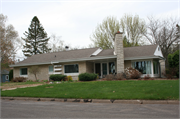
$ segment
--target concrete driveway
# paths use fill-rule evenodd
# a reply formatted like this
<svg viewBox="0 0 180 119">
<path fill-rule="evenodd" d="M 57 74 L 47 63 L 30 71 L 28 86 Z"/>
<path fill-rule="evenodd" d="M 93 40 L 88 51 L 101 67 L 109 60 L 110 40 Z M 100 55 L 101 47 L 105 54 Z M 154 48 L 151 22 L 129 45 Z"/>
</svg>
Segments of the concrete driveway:
<svg viewBox="0 0 180 119">
<path fill-rule="evenodd" d="M 177 104 L 128 104 L 108 103 L 81 103 L 59 102 L 39 101 L 35 101 L 9 100 L 1 100 L 1 118 L 178 118 L 179 116 L 179 105 Z"/>
</svg>

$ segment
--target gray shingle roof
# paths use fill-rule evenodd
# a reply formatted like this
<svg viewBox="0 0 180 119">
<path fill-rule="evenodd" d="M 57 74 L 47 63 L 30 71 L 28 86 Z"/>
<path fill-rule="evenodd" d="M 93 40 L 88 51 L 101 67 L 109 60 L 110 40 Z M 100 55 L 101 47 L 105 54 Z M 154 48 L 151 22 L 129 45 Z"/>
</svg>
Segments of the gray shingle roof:
<svg viewBox="0 0 180 119">
<path fill-rule="evenodd" d="M 146 46 L 141 46 L 129 47 L 125 47 L 124 50 L 124 58 L 133 57 L 149 56 L 153 56 L 155 51 L 157 47 L 157 45 L 144 45 Z M 104 56 L 113 55 L 114 49 L 107 49 L 102 51 L 96 56 Z"/>
<path fill-rule="evenodd" d="M 18 64 L 18 65 L 22 64 L 31 63 L 42 63 L 54 61 L 60 60 L 73 59 L 77 59 L 81 58 L 90 57 L 91 54 L 95 52 L 98 48 L 90 48 L 86 49 L 72 50 L 67 51 L 63 51 L 51 53 L 40 54 L 34 55 L 16 64 Z"/>
<path fill-rule="evenodd" d="M 1 74 L 9 74 L 9 71 L 5 70 L 1 70 Z"/>
<path fill-rule="evenodd" d="M 90 56 L 99 48 L 88 48 L 86 49 L 73 50 L 67 51 L 56 52 L 52 53 L 40 54 L 32 56 L 16 64 L 17 65 L 25 64 L 42 63 L 57 61 L 73 59 L 80 59 L 93 57 L 104 56 L 113 56 L 114 54 L 114 49 L 110 49 L 102 50 L 99 54 L 95 56 Z M 157 45 L 148 45 L 144 46 L 128 47 L 124 48 L 124 58 L 133 57 L 149 56 L 153 56 L 155 51 L 157 47 Z"/>
<path fill-rule="evenodd" d="M 147 45 L 143 46 L 139 46 L 133 47 L 128 47 L 124 48 L 124 57 L 126 58 L 130 57 L 134 57 L 149 56 L 153 56 L 155 51 L 157 47 L 157 45 Z"/>
</svg>

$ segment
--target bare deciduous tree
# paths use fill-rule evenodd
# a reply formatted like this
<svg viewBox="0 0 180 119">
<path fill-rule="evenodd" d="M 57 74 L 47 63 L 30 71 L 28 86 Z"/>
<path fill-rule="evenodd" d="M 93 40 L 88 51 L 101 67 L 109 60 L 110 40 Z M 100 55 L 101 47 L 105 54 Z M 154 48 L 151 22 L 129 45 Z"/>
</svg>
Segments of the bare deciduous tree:
<svg viewBox="0 0 180 119">
<path fill-rule="evenodd" d="M 37 82 L 37 75 L 40 71 L 39 67 L 37 66 L 31 66 L 33 67 L 29 68 L 29 73 L 34 74 L 34 75 L 36 79 Z"/>
<path fill-rule="evenodd" d="M 167 57 L 171 50 L 170 51 L 172 44 L 179 43 L 180 41 L 179 42 L 180 37 L 178 34 L 177 36 L 176 23 L 177 25 L 179 21 L 178 20 L 174 18 L 164 19 L 161 20 L 161 19 L 154 18 L 153 16 L 149 17 L 148 18 L 149 23 L 146 26 L 147 30 L 146 33 L 143 33 L 144 37 L 148 40 L 150 44 L 158 44 L 160 46 L 164 57 L 167 59 Z M 168 65 L 166 59 L 166 66 Z"/>
</svg>

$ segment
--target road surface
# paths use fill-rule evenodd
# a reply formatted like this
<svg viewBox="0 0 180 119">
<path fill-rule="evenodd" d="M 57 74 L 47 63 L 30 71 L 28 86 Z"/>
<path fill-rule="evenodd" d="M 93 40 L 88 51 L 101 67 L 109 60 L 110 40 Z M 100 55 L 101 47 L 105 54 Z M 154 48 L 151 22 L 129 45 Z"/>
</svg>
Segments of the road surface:
<svg viewBox="0 0 180 119">
<path fill-rule="evenodd" d="M 32 101 L 12 100 L 1 100 L 1 118 L 178 118 L 179 116 L 179 105 L 177 104 L 129 104 L 109 103 L 73 103 L 69 102 L 37 101 Z"/>
</svg>

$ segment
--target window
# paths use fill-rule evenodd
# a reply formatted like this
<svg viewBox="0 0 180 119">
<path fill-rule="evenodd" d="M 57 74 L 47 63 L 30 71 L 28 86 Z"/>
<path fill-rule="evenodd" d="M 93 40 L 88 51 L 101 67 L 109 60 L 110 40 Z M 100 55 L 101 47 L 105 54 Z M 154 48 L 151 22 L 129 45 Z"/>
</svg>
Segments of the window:
<svg viewBox="0 0 180 119">
<path fill-rule="evenodd" d="M 151 61 L 135 61 L 137 62 L 132 62 L 132 67 L 138 70 L 140 71 L 138 72 L 141 72 L 143 74 L 151 74 Z"/>
<path fill-rule="evenodd" d="M 109 62 L 109 74 L 114 74 L 115 72 L 115 63 L 113 62 Z"/>
<path fill-rule="evenodd" d="M 79 73 L 79 71 L 78 64 L 74 64 L 70 65 L 64 65 L 65 73 Z"/>
<path fill-rule="evenodd" d="M 21 68 L 20 71 L 20 75 L 27 75 L 27 68 Z"/>
<path fill-rule="evenodd" d="M 52 65 L 50 66 L 49 67 L 49 71 L 51 74 L 54 70 L 53 69 L 53 65 Z"/>
<path fill-rule="evenodd" d="M 9 75 L 6 75 L 6 80 L 9 80 Z"/>
<path fill-rule="evenodd" d="M 154 74 L 158 74 L 158 62 L 157 61 L 153 61 Z"/>
</svg>

